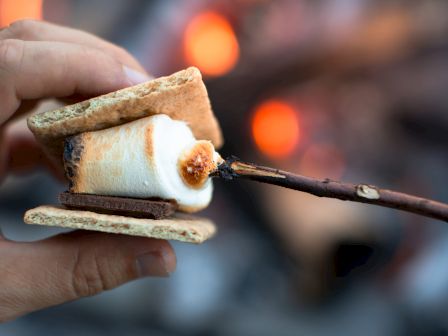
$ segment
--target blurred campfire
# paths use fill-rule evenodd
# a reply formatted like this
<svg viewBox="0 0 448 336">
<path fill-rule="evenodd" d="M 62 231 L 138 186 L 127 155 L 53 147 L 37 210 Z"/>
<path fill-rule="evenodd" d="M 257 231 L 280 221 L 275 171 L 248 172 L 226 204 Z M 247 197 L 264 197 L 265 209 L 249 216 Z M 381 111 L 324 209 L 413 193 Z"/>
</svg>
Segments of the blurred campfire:
<svg viewBox="0 0 448 336">
<path fill-rule="evenodd" d="M 374 1 L 319 1 L 281 1 L 273 3 L 261 1 L 235 1 L 242 6 L 222 10 L 234 23 L 240 45 L 240 58 L 235 68 L 224 76 L 206 79 L 214 108 L 223 126 L 227 141 L 223 152 L 311 176 L 337 178 L 358 182 L 369 182 L 446 201 L 448 197 L 443 167 L 447 166 L 448 123 L 445 92 L 448 82 L 448 41 L 442 37 L 448 35 L 448 4 L 442 1 Z M 336 278 L 356 274 L 356 269 L 373 270 L 381 258 L 393 258 L 392 249 L 408 248 L 405 233 L 402 241 L 392 239 L 405 223 L 404 230 L 414 230 L 415 226 L 428 224 L 427 220 L 379 209 L 320 199 L 280 189 L 256 186 L 243 186 L 258 200 L 256 222 L 267 227 L 279 240 L 300 267 L 305 293 L 320 296 L 325 294 Z M 244 200 L 246 194 L 237 186 L 228 186 L 229 193 L 240 205 L 253 212 L 253 206 Z M 350 253 L 337 254 L 341 246 L 350 246 Z M 338 267 L 346 270 L 341 273 L 336 268 L 335 258 L 340 258 Z M 266 109 L 277 101 L 270 114 Z"/>
</svg>

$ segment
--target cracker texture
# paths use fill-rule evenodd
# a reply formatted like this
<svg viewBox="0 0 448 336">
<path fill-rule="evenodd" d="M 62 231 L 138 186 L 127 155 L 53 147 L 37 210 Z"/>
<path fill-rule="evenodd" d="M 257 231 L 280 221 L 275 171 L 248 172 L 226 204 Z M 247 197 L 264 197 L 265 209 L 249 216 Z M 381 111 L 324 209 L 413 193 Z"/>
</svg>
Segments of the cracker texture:
<svg viewBox="0 0 448 336">
<path fill-rule="evenodd" d="M 63 153 L 63 142 L 66 137 L 80 133 L 108 128 L 141 118 L 157 114 L 165 114 L 176 120 L 185 121 L 191 128 L 195 137 L 199 140 L 210 140 L 216 148 L 222 147 L 223 139 L 219 124 L 212 111 L 206 88 L 203 82 L 200 71 L 194 66 L 165 77 L 162 77 L 134 86 L 120 90 L 55 110 L 34 115 L 28 118 L 28 126 L 35 136 L 53 158 L 60 161 Z"/>
<path fill-rule="evenodd" d="M 44 205 L 27 211 L 24 216 L 24 223 L 68 228 L 89 230 L 129 235 L 149 237 L 160 239 L 173 240 L 198 244 L 203 242 L 212 237 L 216 232 L 216 225 L 210 220 L 205 218 L 195 217 L 190 215 L 178 213 L 171 217 L 157 220 L 151 219 L 145 219 L 113 215 L 99 214 L 94 212 L 77 210 L 70 210 L 60 207 L 49 205 Z"/>
</svg>

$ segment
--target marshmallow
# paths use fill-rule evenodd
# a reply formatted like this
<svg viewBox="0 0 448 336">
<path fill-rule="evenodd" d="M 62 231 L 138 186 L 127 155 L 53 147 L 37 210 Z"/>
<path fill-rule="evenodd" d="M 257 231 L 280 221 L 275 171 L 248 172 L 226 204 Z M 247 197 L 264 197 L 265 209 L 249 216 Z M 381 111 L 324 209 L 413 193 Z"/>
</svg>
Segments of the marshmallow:
<svg viewBox="0 0 448 336">
<path fill-rule="evenodd" d="M 193 212 L 205 208 L 211 200 L 213 186 L 209 175 L 223 160 L 209 141 L 195 139 L 189 127 L 183 121 L 176 121 L 165 115 L 160 114 L 136 120 L 122 125 L 107 129 L 93 132 L 88 132 L 68 138 L 65 143 L 64 154 L 64 164 L 67 176 L 70 181 L 70 191 L 76 193 L 82 193 L 140 198 L 147 198 L 156 197 L 164 199 L 173 199 L 177 201 L 180 211 Z"/>
</svg>

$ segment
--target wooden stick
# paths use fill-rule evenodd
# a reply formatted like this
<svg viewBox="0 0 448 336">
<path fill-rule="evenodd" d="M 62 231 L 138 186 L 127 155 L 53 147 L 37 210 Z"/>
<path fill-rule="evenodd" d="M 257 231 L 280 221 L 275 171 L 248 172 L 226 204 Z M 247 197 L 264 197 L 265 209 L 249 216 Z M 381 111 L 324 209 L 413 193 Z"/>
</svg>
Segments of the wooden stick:
<svg viewBox="0 0 448 336">
<path fill-rule="evenodd" d="M 249 163 L 242 162 L 237 157 L 230 157 L 219 166 L 217 170 L 210 175 L 230 180 L 237 178 L 243 178 L 251 180 L 280 186 L 309 193 L 319 197 L 326 197 L 371 204 L 397 209 L 448 222 L 448 204 L 443 203 L 407 194 L 379 188 L 375 186 L 364 184 L 356 184 L 344 183 L 327 179 L 321 180 L 280 170 Z"/>
</svg>

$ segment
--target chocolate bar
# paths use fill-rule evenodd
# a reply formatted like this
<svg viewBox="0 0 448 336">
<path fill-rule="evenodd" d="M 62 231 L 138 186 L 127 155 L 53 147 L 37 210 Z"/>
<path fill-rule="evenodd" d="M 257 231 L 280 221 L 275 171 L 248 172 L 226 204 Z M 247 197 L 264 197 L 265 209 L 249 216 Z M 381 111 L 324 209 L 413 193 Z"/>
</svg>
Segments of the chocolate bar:
<svg viewBox="0 0 448 336">
<path fill-rule="evenodd" d="M 126 197 L 106 196 L 78 193 L 62 192 L 58 198 L 60 203 L 69 209 L 73 209 L 91 211 L 108 214 L 128 216 L 140 218 L 162 219 L 169 216 L 175 212 L 178 207 L 176 200 L 167 200 L 155 198 L 147 199 L 139 199 Z"/>
</svg>

